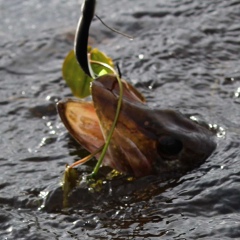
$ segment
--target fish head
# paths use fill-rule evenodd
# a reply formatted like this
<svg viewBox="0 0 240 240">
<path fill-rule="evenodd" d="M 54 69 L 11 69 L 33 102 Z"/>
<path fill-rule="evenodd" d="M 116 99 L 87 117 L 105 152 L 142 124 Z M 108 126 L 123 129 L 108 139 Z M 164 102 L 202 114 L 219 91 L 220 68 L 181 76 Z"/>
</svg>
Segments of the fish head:
<svg viewBox="0 0 240 240">
<path fill-rule="evenodd" d="M 144 97 L 126 81 L 122 80 L 124 93 L 120 112 L 116 126 L 109 145 L 107 153 L 104 159 L 103 164 L 111 167 L 121 172 L 127 173 L 136 177 L 140 177 L 152 174 L 157 174 L 168 175 L 187 171 L 198 165 L 208 158 L 214 150 L 216 146 L 214 139 L 213 133 L 206 128 L 189 119 L 177 111 L 166 109 L 155 110 L 148 107 L 145 103 Z M 65 125 L 73 137 L 90 152 L 94 151 L 105 143 L 111 128 L 116 112 L 119 96 L 119 87 L 117 79 L 114 75 L 108 75 L 97 78 L 92 84 L 92 102 L 87 102 L 69 99 L 66 101 L 58 103 L 58 111 Z"/>
</svg>

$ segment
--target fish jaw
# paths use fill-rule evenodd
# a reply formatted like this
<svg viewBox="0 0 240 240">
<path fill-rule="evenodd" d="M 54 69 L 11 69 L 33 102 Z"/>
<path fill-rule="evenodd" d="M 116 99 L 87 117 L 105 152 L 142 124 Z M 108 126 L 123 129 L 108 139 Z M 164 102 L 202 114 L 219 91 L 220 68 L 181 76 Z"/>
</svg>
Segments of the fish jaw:
<svg viewBox="0 0 240 240">
<path fill-rule="evenodd" d="M 94 152 L 98 149 L 104 144 L 104 140 L 103 135 L 100 128 L 98 117 L 96 113 L 92 102 L 88 102 L 73 98 L 68 98 L 57 103 L 57 109 L 60 117 L 65 126 L 73 138 L 81 145 L 90 152 Z"/>
</svg>

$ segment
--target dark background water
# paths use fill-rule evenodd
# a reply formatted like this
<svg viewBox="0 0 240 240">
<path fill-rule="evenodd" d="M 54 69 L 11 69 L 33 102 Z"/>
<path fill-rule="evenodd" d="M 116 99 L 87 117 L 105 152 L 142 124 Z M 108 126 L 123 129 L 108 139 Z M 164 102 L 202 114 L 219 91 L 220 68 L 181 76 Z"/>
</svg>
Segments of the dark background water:
<svg viewBox="0 0 240 240">
<path fill-rule="evenodd" d="M 64 58 L 73 45 L 73 34 L 78 20 L 80 7 L 78 1 L 45 0 L 41 1 L 0 0 L 0 14 L 1 18 L 0 33 L 0 134 L 0 239 L 160 239 L 227 239 L 240 238 L 240 167 L 238 162 L 240 158 L 240 30 L 240 0 L 210 0 L 196 1 L 184 0 L 120 1 L 100 0 L 96 12 L 107 24 L 136 37 L 133 42 L 108 30 L 99 21 L 94 20 L 91 29 L 91 45 L 98 47 L 112 57 L 120 66 L 125 77 L 139 88 L 146 96 L 151 107 L 176 109 L 204 120 L 209 123 L 215 124 L 221 134 L 216 134 L 218 146 L 215 152 L 204 164 L 178 179 L 163 182 L 156 178 L 147 178 L 123 187 L 116 185 L 117 193 L 112 198 L 111 191 L 114 186 L 107 187 L 107 191 L 98 195 L 91 195 L 85 191 L 79 198 L 81 205 L 70 213 L 54 211 L 54 203 L 50 212 L 40 207 L 46 195 L 58 188 L 66 163 L 70 163 L 79 158 L 79 147 L 69 136 L 56 113 L 55 102 L 71 94 L 61 77 L 61 65 Z"/>
</svg>

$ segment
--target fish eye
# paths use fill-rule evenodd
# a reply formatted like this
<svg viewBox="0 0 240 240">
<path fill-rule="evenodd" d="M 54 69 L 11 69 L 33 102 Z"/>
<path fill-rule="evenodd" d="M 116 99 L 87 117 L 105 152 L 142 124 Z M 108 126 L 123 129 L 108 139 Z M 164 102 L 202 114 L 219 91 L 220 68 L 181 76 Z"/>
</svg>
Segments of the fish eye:
<svg viewBox="0 0 240 240">
<path fill-rule="evenodd" d="M 159 154 L 159 155 L 172 156 L 176 155 L 182 151 L 183 145 L 181 141 L 173 137 L 169 136 L 161 136 L 158 140 L 157 146 L 157 150 Z"/>
</svg>

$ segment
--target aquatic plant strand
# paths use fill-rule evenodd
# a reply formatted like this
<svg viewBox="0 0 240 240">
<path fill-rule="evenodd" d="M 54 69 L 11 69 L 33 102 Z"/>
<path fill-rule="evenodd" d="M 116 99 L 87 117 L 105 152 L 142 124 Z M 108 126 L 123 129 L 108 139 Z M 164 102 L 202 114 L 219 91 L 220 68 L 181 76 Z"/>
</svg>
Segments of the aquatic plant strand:
<svg viewBox="0 0 240 240">
<path fill-rule="evenodd" d="M 104 146 L 104 145 L 102 146 L 95 151 L 84 158 L 79 160 L 75 162 L 69 166 L 67 167 L 70 168 L 74 168 L 74 167 L 82 164 L 87 162 L 93 158 L 97 153 L 101 152 Z"/>
<path fill-rule="evenodd" d="M 91 63 L 99 64 L 103 66 L 108 68 L 114 72 L 118 82 L 119 86 L 119 96 L 116 111 L 115 117 L 112 125 L 106 140 L 106 142 L 104 146 L 100 156 L 96 165 L 93 171 L 89 177 L 90 178 L 94 178 L 96 175 L 100 167 L 105 156 L 109 145 L 114 131 L 115 127 L 117 123 L 121 108 L 123 96 L 123 88 L 121 80 L 116 72 L 113 68 L 106 64 L 95 61 L 91 61 Z"/>
<path fill-rule="evenodd" d="M 90 63 L 93 64 L 97 64 L 105 67 L 112 71 L 115 75 L 117 79 L 119 86 L 119 96 L 116 111 L 115 117 L 106 140 L 106 143 L 101 147 L 97 149 L 97 150 L 86 157 L 75 162 L 66 168 L 72 168 L 82 164 L 85 163 L 91 159 L 98 153 L 101 151 L 102 151 L 97 163 L 93 171 L 90 175 L 89 178 L 94 178 L 98 172 L 103 160 L 105 156 L 112 137 L 115 127 L 117 123 L 121 108 L 123 96 L 123 88 L 121 80 L 119 76 L 116 72 L 114 68 L 105 63 L 96 61 L 94 60 L 90 60 Z"/>
</svg>

